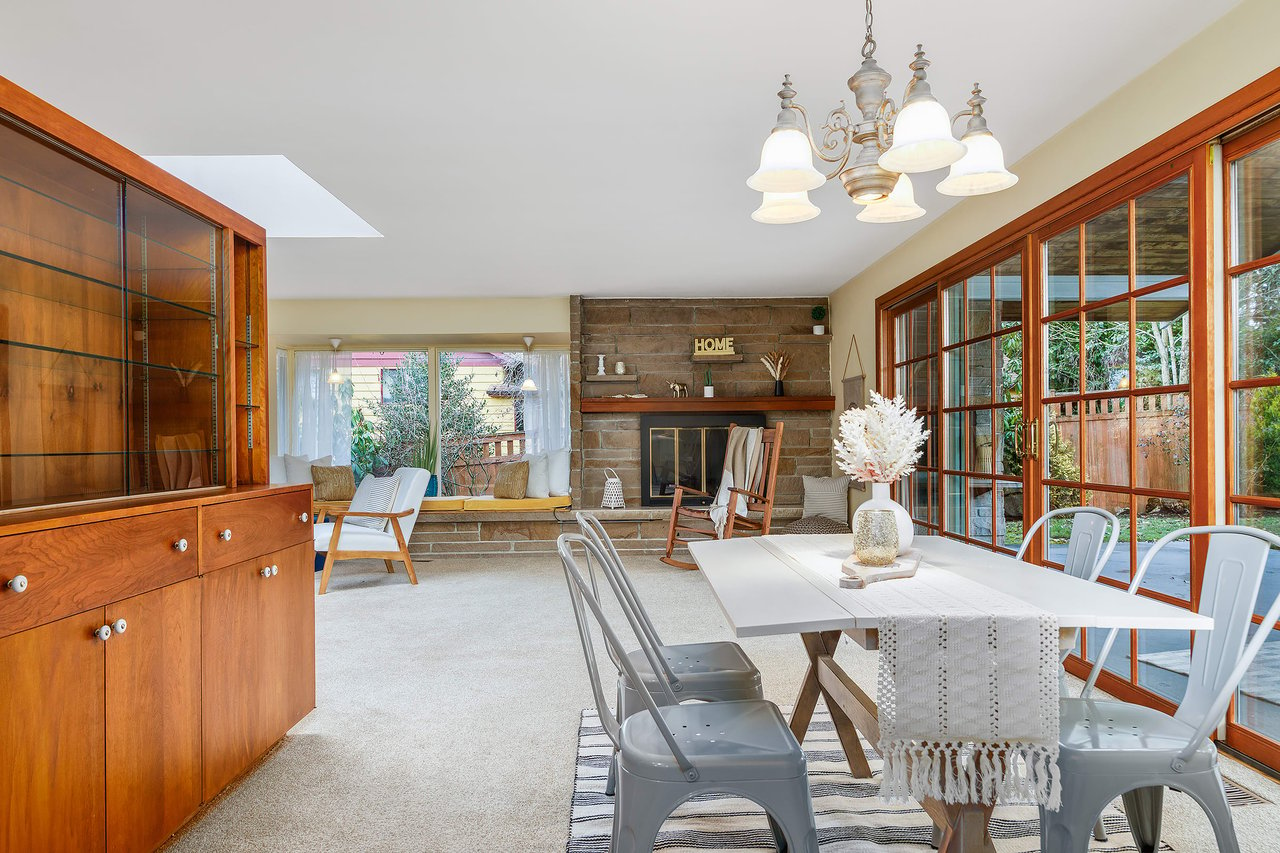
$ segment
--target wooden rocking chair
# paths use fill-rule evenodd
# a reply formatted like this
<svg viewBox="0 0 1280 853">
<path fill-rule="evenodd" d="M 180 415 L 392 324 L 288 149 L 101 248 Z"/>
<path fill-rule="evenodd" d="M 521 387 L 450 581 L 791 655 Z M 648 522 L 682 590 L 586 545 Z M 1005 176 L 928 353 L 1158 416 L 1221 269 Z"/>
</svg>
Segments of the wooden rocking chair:
<svg viewBox="0 0 1280 853">
<path fill-rule="evenodd" d="M 736 486 L 729 490 L 728 514 L 722 538 L 731 539 L 737 531 L 753 531 L 761 535 L 768 535 L 770 529 L 779 456 L 784 423 L 779 421 L 774 427 L 762 429 L 761 470 L 758 482 L 758 493 Z M 685 486 L 678 486 L 674 495 L 665 554 L 661 559 L 663 563 L 691 571 L 698 568 L 695 563 L 680 560 L 672 556 L 675 546 L 697 540 L 680 538 L 681 533 L 702 537 L 717 538 L 709 507 L 687 507 L 682 505 L 684 494 L 690 494 L 714 499 L 713 495 Z M 762 513 L 759 520 L 737 515 L 739 499 L 745 501 L 748 511 Z M 689 526 L 693 522 L 702 522 L 707 526 Z M 738 427 L 731 424 L 730 432 Z"/>
</svg>

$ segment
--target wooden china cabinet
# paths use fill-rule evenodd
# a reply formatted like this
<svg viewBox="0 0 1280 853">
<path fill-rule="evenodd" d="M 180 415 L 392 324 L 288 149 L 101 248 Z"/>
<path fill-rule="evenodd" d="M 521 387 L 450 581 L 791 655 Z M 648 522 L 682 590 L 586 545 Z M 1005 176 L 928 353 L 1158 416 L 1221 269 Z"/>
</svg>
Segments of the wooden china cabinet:
<svg viewBox="0 0 1280 853">
<path fill-rule="evenodd" d="M 0 851 L 148 851 L 158 847 L 315 707 L 314 622 L 310 487 L 268 485 L 264 230 L 0 77 Z"/>
</svg>

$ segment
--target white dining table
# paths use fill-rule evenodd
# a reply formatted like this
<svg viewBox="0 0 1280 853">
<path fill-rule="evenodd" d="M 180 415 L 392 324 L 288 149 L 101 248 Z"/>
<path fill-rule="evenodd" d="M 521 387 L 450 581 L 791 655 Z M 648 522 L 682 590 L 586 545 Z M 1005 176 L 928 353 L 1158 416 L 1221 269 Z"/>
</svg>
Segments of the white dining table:
<svg viewBox="0 0 1280 853">
<path fill-rule="evenodd" d="M 870 650 L 877 647 L 879 610 L 859 602 L 859 591 L 840 587 L 842 561 L 853 551 L 853 535 L 774 535 L 690 543 L 689 549 L 737 638 L 799 634 L 808 657 L 808 669 L 792 710 L 790 729 L 803 742 L 819 695 L 825 700 L 854 777 L 870 778 L 871 772 L 858 738 L 859 730 L 873 747 L 880 741 L 876 704 L 833 659 L 842 633 Z M 1053 615 L 1065 636 L 1080 628 L 1211 630 L 1211 618 L 1144 596 L 1131 596 L 1121 589 L 1083 580 L 947 537 L 917 536 L 911 547 L 921 550 L 923 562 L 1024 601 Z M 992 804 L 950 804 L 928 800 L 921 804 L 936 825 L 935 839 L 942 853 L 995 853 L 988 829 Z"/>
</svg>

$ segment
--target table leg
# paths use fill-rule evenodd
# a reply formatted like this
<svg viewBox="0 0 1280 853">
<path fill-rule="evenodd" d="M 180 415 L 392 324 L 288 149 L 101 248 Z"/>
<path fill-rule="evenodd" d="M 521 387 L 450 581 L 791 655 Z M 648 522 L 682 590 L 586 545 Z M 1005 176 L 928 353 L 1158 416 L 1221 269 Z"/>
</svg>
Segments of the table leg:
<svg viewBox="0 0 1280 853">
<path fill-rule="evenodd" d="M 790 727 L 797 740 L 802 742 L 807 732 L 818 697 L 823 697 L 830 712 L 836 731 L 846 755 L 852 775 L 856 778 L 871 778 L 871 772 L 857 731 L 848 714 L 819 681 L 820 665 L 819 658 L 829 658 L 834 655 L 841 634 L 837 631 L 801 634 L 809 660 L 809 665 L 793 708 Z"/>
<path fill-rule="evenodd" d="M 937 800 L 927 799 L 921 805 L 934 822 L 936 827 L 934 835 L 940 853 L 997 853 L 989 833 L 988 826 L 994 806 L 974 803 L 956 804 L 947 804 Z"/>
</svg>

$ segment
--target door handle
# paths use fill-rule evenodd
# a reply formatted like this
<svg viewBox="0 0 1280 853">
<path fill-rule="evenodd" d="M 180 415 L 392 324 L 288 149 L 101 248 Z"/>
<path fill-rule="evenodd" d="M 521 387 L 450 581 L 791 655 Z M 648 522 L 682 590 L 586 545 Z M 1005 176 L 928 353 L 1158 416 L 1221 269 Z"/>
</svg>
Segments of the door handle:
<svg viewBox="0 0 1280 853">
<path fill-rule="evenodd" d="M 226 528 L 218 534 L 218 538 L 223 541 L 228 542 L 232 539 L 232 532 L 230 528 Z"/>
<path fill-rule="evenodd" d="M 110 639 L 112 635 L 112 627 L 109 625 L 103 625 L 96 629 L 93 633 L 98 639 L 104 642 Z"/>
<path fill-rule="evenodd" d="M 28 587 L 28 580 L 24 575 L 18 574 L 6 583 L 6 587 L 16 593 L 23 593 Z"/>
</svg>

